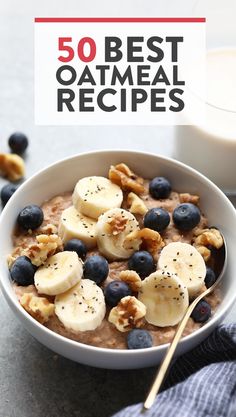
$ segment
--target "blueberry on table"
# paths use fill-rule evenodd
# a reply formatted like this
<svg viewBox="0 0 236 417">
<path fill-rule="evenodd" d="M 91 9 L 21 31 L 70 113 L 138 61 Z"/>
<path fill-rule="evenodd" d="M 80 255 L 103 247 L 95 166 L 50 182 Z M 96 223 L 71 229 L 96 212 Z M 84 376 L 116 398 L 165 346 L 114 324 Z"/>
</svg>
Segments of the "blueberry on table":
<svg viewBox="0 0 236 417">
<path fill-rule="evenodd" d="M 206 268 L 205 284 L 207 288 L 211 287 L 215 282 L 216 281 L 216 277 L 215 273 L 213 269 L 209 267 Z"/>
<path fill-rule="evenodd" d="M 94 255 L 87 258 L 84 264 L 84 268 L 83 273 L 84 278 L 92 280 L 97 283 L 95 284 L 99 284 L 102 282 L 107 278 L 109 271 L 109 265 L 107 261 L 104 257 L 98 255 Z"/>
<path fill-rule="evenodd" d="M 201 300 L 194 309 L 191 315 L 191 316 L 195 322 L 203 323 L 209 319 L 211 315 L 211 307 L 208 302 L 204 301 L 206 300 Z"/>
<path fill-rule="evenodd" d="M 10 183 L 6 185 L 1 189 L 1 194 L 0 194 L 2 205 L 5 206 L 8 201 L 12 196 L 17 189 L 18 187 L 15 185 Z"/>
<path fill-rule="evenodd" d="M 28 139 L 25 134 L 24 134 L 20 132 L 14 132 L 9 138 L 8 143 L 10 148 L 13 152 L 17 154 L 21 154 L 25 151 L 28 146 Z"/>
<path fill-rule="evenodd" d="M 144 219 L 144 226 L 151 229 L 156 231 L 159 232 L 163 231 L 169 224 L 170 222 L 170 217 L 169 213 L 165 210 L 161 208 L 152 208 L 145 214 Z"/>
<path fill-rule="evenodd" d="M 166 178 L 162 177 L 154 177 L 156 178 L 152 179 L 149 185 L 149 192 L 154 199 L 164 199 L 168 198 L 171 192 L 171 185 L 169 181 Z"/>
<path fill-rule="evenodd" d="M 132 295 L 132 292 L 129 286 L 124 282 L 118 280 L 114 280 L 107 285 L 104 290 L 104 294 L 106 302 L 109 306 L 113 307 L 117 305 L 120 300 L 124 297 Z"/>
<path fill-rule="evenodd" d="M 155 264 L 154 260 L 152 256 L 149 252 L 145 251 L 137 251 L 129 258 L 128 265 L 128 269 L 136 271 L 139 275 L 141 279 L 143 279 L 151 274 L 155 269 Z"/>
<path fill-rule="evenodd" d="M 27 206 L 21 210 L 17 218 L 17 222 L 19 226 L 26 230 L 30 230 L 29 229 L 33 230 L 39 227 L 42 223 L 44 219 L 43 211 L 42 210 L 39 206 L 35 205 L 32 204 Z"/>
<path fill-rule="evenodd" d="M 140 329 L 134 329 L 129 332 L 127 336 L 127 345 L 128 349 L 139 349 L 152 347 L 153 343 L 152 337 L 148 331 Z"/>
<path fill-rule="evenodd" d="M 10 273 L 11 279 L 17 283 L 19 285 L 23 286 L 27 286 L 33 284 L 34 284 L 34 276 L 36 269 L 36 267 L 32 264 L 30 259 L 28 257 L 24 256 L 19 256 L 14 262 L 11 267 L 10 269 Z"/>
<path fill-rule="evenodd" d="M 64 250 L 67 251 L 72 251 L 76 252 L 79 257 L 83 260 L 85 259 L 87 252 L 87 248 L 83 241 L 80 240 L 75 238 L 68 241 L 64 246 Z"/>
<path fill-rule="evenodd" d="M 201 217 L 201 215 L 200 211 L 198 207 L 191 203 L 184 203 L 179 205 L 174 209 L 173 214 L 173 220 L 176 227 L 181 230 L 186 231 L 192 230 L 193 228 L 197 226 L 200 221 Z"/>
</svg>

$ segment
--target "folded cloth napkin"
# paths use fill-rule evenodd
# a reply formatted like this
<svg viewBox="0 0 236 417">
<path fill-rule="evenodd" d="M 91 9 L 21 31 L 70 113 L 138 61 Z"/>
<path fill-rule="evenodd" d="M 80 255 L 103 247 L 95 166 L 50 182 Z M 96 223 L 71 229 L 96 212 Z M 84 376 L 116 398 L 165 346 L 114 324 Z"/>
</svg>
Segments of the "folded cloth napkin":
<svg viewBox="0 0 236 417">
<path fill-rule="evenodd" d="M 113 417 L 211 417 L 236 417 L 236 324 L 221 325 L 203 342 L 191 351 L 177 359 L 170 371 L 163 390 L 156 398 L 155 402 L 150 410 L 143 411 L 143 404 L 141 403 L 127 407 L 114 415 Z"/>
</svg>

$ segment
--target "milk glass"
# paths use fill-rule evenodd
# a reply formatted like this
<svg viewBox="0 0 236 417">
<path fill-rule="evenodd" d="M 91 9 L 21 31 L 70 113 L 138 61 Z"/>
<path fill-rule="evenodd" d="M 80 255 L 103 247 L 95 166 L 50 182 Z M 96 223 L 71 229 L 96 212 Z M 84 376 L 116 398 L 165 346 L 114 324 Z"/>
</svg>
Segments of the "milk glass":
<svg viewBox="0 0 236 417">
<path fill-rule="evenodd" d="M 206 59 L 207 71 L 206 112 L 206 121 L 200 126 L 191 125 L 185 126 L 177 126 L 175 130 L 175 157 L 181 161 L 186 163 L 197 169 L 208 177 L 227 193 L 232 195 L 236 193 L 236 28 L 235 24 L 236 6 L 236 0 L 219 1 L 215 0 L 201 0 L 196 3 L 194 10 L 194 15 L 199 16 L 206 16 L 207 22 L 207 55 Z"/>
</svg>

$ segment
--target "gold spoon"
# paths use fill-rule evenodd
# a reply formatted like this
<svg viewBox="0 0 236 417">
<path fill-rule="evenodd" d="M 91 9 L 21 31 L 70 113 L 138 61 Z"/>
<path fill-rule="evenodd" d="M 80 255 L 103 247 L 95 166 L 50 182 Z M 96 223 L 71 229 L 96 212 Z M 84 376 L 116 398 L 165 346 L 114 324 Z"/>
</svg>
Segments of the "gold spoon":
<svg viewBox="0 0 236 417">
<path fill-rule="evenodd" d="M 218 272 L 219 270 L 217 279 L 214 284 L 198 296 L 189 306 L 183 318 L 179 324 L 174 337 L 168 348 L 166 353 L 158 370 L 156 376 L 147 396 L 143 406 L 145 410 L 150 409 L 153 404 L 158 393 L 170 364 L 170 363 L 188 320 L 192 312 L 200 300 L 204 298 L 207 295 L 213 292 L 214 290 L 219 284 L 224 274 L 227 263 L 227 253 L 225 239 L 222 248 L 217 252 Z"/>
</svg>

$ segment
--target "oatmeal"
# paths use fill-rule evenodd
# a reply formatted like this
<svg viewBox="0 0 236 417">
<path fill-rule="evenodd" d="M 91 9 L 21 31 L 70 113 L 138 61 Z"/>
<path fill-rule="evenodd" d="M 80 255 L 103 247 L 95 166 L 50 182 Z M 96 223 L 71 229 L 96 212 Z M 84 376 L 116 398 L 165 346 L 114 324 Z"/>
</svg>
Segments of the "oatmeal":
<svg viewBox="0 0 236 417">
<path fill-rule="evenodd" d="M 20 303 L 27 312 L 49 329 L 67 338 L 94 346 L 121 349 L 127 349 L 127 333 L 136 328 L 151 335 L 153 347 L 171 341 L 176 328 L 191 300 L 205 289 L 206 261 L 214 275 L 215 251 L 211 252 L 213 245 L 218 251 L 223 244 L 219 230 L 209 228 L 207 217 L 200 210 L 199 196 L 172 190 L 168 180 L 159 176 L 150 181 L 143 179 L 124 164 L 119 164 L 110 168 L 108 179 L 101 177 L 86 177 L 78 182 L 73 192 L 66 192 L 47 201 L 42 204 L 43 222 L 37 227 L 24 227 L 28 220 L 27 213 L 37 222 L 37 210 L 29 206 L 21 216 L 13 236 L 13 250 L 8 259 L 13 286 Z M 213 313 L 220 301 L 220 292 L 216 290 L 204 300 Z M 202 325 L 202 321 L 190 318 L 184 331 L 184 335 L 190 334 Z"/>
</svg>

